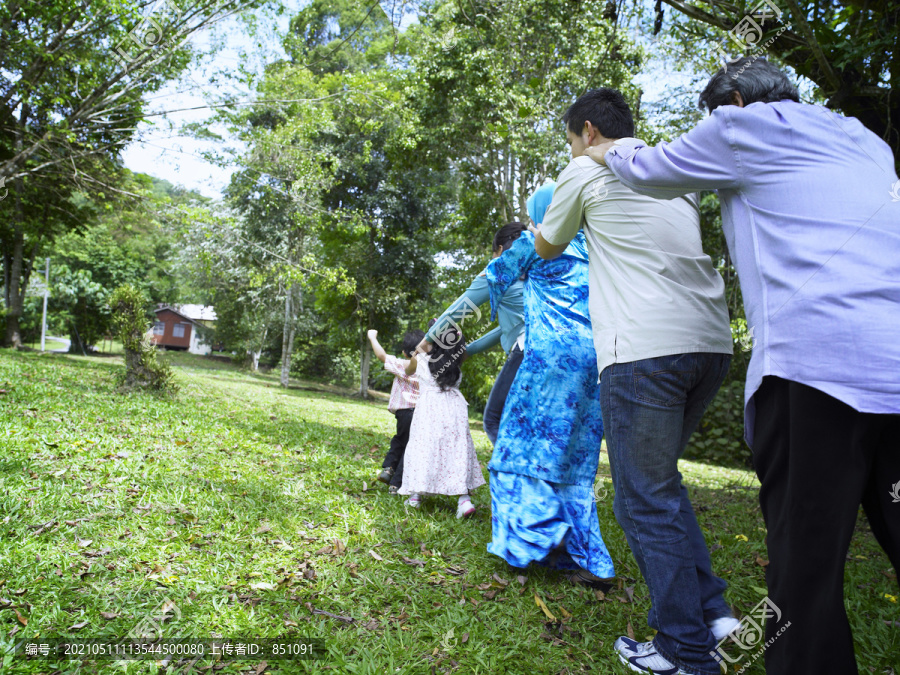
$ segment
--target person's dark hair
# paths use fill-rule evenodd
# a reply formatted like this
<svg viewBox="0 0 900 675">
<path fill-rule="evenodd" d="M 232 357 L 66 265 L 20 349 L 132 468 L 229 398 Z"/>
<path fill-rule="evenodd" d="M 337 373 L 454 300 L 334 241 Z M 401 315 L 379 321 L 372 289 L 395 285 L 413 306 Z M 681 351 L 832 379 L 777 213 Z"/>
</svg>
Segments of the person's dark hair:
<svg viewBox="0 0 900 675">
<path fill-rule="evenodd" d="M 580 135 L 584 128 L 585 122 L 589 121 L 605 137 L 611 139 L 630 137 L 634 136 L 634 123 L 632 113 L 629 106 L 620 92 L 610 88 L 599 88 L 587 92 L 578 98 L 567 110 L 561 119 L 573 134 Z"/>
<path fill-rule="evenodd" d="M 498 229 L 494 236 L 493 241 L 492 251 L 496 251 L 499 247 L 506 251 L 511 246 L 513 242 L 517 240 L 524 231 L 528 229 L 524 223 L 517 221 L 512 221 Z"/>
<path fill-rule="evenodd" d="M 461 365 L 466 349 L 466 344 L 461 332 L 452 325 L 437 336 L 428 355 L 429 370 L 442 391 L 447 391 L 456 386 L 461 375 Z"/>
<path fill-rule="evenodd" d="M 401 346 L 402 352 L 409 356 L 413 354 L 416 348 L 425 337 L 425 333 L 420 330 L 413 330 L 405 333 L 402 340 Z"/>
<path fill-rule="evenodd" d="M 770 103 L 785 100 L 799 102 L 798 90 L 790 81 L 785 73 L 762 57 L 742 57 L 732 61 L 713 75 L 699 97 L 698 106 L 707 108 L 710 113 L 720 106 L 733 104 L 733 93 L 738 91 L 745 106 L 758 102 Z"/>
</svg>

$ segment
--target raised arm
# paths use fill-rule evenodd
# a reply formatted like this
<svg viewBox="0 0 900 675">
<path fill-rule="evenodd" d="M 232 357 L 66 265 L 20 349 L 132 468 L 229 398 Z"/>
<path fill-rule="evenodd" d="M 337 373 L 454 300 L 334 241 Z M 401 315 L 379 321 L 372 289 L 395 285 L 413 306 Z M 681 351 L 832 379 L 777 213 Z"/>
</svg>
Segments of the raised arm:
<svg viewBox="0 0 900 675">
<path fill-rule="evenodd" d="M 367 336 L 371 344 L 375 356 L 383 363 L 386 361 L 387 354 L 380 344 L 377 339 L 377 330 L 372 329 L 367 331 Z"/>
</svg>

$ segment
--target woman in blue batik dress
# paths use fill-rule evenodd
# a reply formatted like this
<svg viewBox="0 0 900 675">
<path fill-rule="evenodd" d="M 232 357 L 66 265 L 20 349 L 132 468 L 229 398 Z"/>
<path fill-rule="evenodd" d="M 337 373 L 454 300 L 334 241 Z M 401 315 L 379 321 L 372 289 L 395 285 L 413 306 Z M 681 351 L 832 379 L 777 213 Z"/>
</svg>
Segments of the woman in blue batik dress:
<svg viewBox="0 0 900 675">
<path fill-rule="evenodd" d="M 526 230 L 512 246 L 489 264 L 487 270 L 493 316 L 506 289 L 525 275 L 525 355 L 509 393 L 489 468 L 492 505 L 492 540 L 487 550 L 519 568 L 535 562 L 569 572 L 570 580 L 592 586 L 614 576 L 614 566 L 601 535 L 593 489 L 603 432 L 597 367 L 588 308 L 588 256 L 584 234 L 580 231 L 560 257 L 545 262 L 535 254 L 533 233 Z M 546 184 L 526 201 L 533 222 L 541 223 L 556 185 Z"/>
</svg>

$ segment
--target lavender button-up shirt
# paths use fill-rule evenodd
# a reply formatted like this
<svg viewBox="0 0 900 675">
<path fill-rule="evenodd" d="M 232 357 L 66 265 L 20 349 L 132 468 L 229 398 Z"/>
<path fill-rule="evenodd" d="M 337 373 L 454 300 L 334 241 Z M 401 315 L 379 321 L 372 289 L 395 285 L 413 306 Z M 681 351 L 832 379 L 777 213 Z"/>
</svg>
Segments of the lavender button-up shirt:
<svg viewBox="0 0 900 675">
<path fill-rule="evenodd" d="M 900 414 L 900 186 L 889 147 L 856 119 L 844 117 L 819 106 L 783 101 L 719 107 L 695 128 L 674 142 L 650 148 L 633 139 L 624 139 L 606 154 L 606 162 L 622 183 L 639 193 L 669 199 L 695 191 L 717 189 L 721 200 L 724 233 L 739 277 L 753 345 L 745 392 L 745 437 L 752 446 L 754 415 L 753 396 L 767 374 L 812 386 L 864 413 Z"/>
</svg>

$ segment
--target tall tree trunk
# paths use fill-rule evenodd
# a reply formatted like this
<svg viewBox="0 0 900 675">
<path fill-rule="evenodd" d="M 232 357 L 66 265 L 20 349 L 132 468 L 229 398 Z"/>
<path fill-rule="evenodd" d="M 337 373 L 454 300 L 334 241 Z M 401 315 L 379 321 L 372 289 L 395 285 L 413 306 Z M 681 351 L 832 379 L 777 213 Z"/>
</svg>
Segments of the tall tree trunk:
<svg viewBox="0 0 900 675">
<path fill-rule="evenodd" d="M 295 334 L 296 303 L 295 300 L 295 285 L 290 285 L 287 290 L 285 301 L 285 313 L 283 335 L 280 383 L 282 387 L 288 387 L 292 352 Z"/>
<path fill-rule="evenodd" d="M 366 329 L 361 330 L 361 358 L 360 381 L 360 387 L 358 393 L 362 398 L 368 398 L 368 389 L 371 358 L 372 353 L 370 347 L 369 342 L 366 336 Z"/>
<path fill-rule="evenodd" d="M 13 234 L 11 261 L 4 255 L 4 263 L 10 267 L 5 270 L 5 311 L 6 327 L 3 345 L 18 348 L 22 345 L 19 321 L 23 313 L 25 290 L 27 288 L 30 266 L 25 264 L 24 227 L 22 201 L 24 186 L 22 177 L 17 177 L 14 182 L 15 187 L 12 230 Z M 30 107 L 26 104 L 22 104 L 15 132 L 15 144 L 16 152 L 21 152 L 25 130 L 30 112 Z"/>
<path fill-rule="evenodd" d="M 248 350 L 251 358 L 251 372 L 257 372 L 261 352 L 264 347 L 268 329 L 266 326 L 263 331 L 262 335 L 258 344 L 258 348 L 254 350 Z"/>
<path fill-rule="evenodd" d="M 18 348 L 22 346 L 19 322 L 23 314 L 25 291 L 28 281 L 28 270 L 24 258 L 24 236 L 18 212 L 13 216 L 16 221 L 13 225 L 13 243 L 11 256 L 4 256 L 5 294 L 5 310 L 6 328 L 3 346 Z"/>
</svg>

